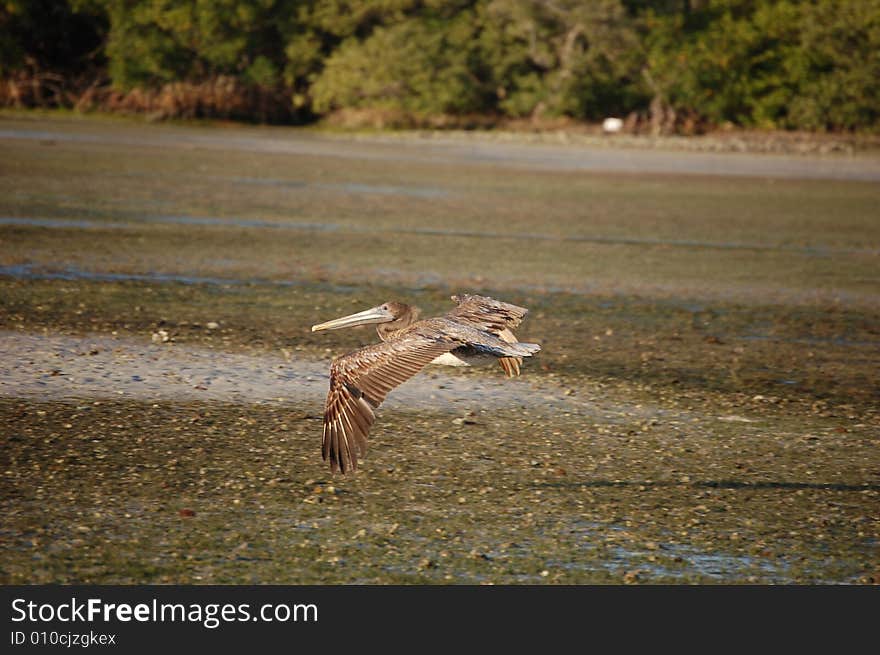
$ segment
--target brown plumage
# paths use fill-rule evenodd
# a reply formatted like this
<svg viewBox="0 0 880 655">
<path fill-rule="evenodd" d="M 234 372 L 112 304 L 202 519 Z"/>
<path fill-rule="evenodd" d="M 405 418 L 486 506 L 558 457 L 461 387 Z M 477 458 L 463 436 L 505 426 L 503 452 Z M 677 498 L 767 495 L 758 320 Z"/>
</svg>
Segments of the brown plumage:
<svg viewBox="0 0 880 655">
<path fill-rule="evenodd" d="M 313 326 L 312 331 L 375 323 L 382 343 L 371 345 L 337 359 L 331 364 L 330 387 L 325 408 L 322 447 L 323 458 L 330 461 L 331 470 L 345 472 L 357 469 L 358 458 L 366 453 L 369 430 L 375 420 L 374 410 L 382 403 L 389 392 L 413 376 L 430 362 L 466 365 L 477 359 L 497 359 L 508 376 L 519 375 L 522 359 L 540 350 L 540 345 L 518 342 L 511 329 L 518 326 L 528 311 L 524 308 L 481 296 L 464 295 L 451 297 L 459 305 L 444 316 L 418 321 L 418 309 L 402 303 L 390 302 L 363 312 Z"/>
</svg>

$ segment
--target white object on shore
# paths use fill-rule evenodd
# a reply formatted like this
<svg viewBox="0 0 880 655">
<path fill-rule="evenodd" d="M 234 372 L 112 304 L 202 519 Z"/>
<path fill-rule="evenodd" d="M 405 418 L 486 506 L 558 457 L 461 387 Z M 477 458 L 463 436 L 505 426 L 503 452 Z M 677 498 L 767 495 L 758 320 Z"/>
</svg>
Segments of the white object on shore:
<svg viewBox="0 0 880 655">
<path fill-rule="evenodd" d="M 623 120 L 619 118 L 613 117 L 609 117 L 604 120 L 602 124 L 602 128 L 605 133 L 617 133 L 622 129 L 623 125 Z"/>
</svg>

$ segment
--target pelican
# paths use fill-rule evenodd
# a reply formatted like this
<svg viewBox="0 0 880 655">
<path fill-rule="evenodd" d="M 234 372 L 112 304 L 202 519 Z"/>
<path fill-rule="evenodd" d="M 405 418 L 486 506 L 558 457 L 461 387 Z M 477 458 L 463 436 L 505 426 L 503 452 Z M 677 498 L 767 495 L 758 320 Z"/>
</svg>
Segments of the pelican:
<svg viewBox="0 0 880 655">
<path fill-rule="evenodd" d="M 511 330 L 520 324 L 528 310 L 484 296 L 464 294 L 450 297 L 458 306 L 441 317 L 418 320 L 420 309 L 403 303 L 390 302 L 350 315 L 312 326 L 313 332 L 375 323 L 381 343 L 368 346 L 333 360 L 330 370 L 330 387 L 325 406 L 322 442 L 322 457 L 329 461 L 332 472 L 356 471 L 358 459 L 366 454 L 368 433 L 375 419 L 374 409 L 378 408 L 390 391 L 412 377 L 428 364 L 465 366 L 497 360 L 509 377 L 519 375 L 522 359 L 540 351 L 540 344 L 518 342 Z"/>
</svg>

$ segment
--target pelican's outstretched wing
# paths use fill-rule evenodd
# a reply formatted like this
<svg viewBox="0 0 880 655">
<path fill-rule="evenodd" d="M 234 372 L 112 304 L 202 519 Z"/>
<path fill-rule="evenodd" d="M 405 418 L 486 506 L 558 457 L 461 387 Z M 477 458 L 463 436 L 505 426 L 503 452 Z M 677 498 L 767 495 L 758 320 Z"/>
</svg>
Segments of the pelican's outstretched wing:
<svg viewBox="0 0 880 655">
<path fill-rule="evenodd" d="M 408 332 L 399 338 L 366 347 L 337 359 L 331 364 L 330 387 L 325 406 L 322 447 L 323 459 L 329 459 L 332 471 L 356 470 L 358 457 L 365 454 L 367 447 L 367 436 L 375 418 L 373 410 L 381 404 L 390 391 L 412 377 L 435 358 L 461 345 L 461 341 L 443 334 L 431 334 L 421 330 Z"/>
<path fill-rule="evenodd" d="M 450 297 L 458 303 L 457 307 L 446 314 L 446 316 L 458 320 L 462 320 L 494 334 L 504 341 L 510 343 L 517 343 L 517 338 L 510 329 L 519 325 L 529 310 L 525 308 L 499 301 L 492 298 L 477 295 L 463 294 Z M 516 357 L 499 357 L 498 362 L 509 377 L 519 376 L 522 358 Z"/>
<path fill-rule="evenodd" d="M 467 294 L 453 295 L 451 299 L 459 305 L 445 315 L 450 318 L 466 322 L 497 335 L 503 328 L 514 328 L 518 326 L 529 311 L 525 308 L 499 301 L 489 297 Z"/>
</svg>

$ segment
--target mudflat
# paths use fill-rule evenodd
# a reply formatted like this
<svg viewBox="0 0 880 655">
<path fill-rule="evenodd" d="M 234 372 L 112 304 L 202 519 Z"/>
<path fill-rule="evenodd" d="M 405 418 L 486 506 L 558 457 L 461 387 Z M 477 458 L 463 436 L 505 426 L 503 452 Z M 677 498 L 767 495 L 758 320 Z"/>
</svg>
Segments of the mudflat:
<svg viewBox="0 0 880 655">
<path fill-rule="evenodd" d="M 139 124 L 128 121 L 8 116 L 0 117 L 0 413 L 2 448 L 0 575 L 3 582 L 358 583 L 439 583 L 872 582 L 880 577 L 880 380 L 880 193 L 871 156 L 790 157 L 670 151 L 307 132 L 292 129 Z M 321 416 L 330 358 L 376 340 L 370 328 L 311 334 L 309 325 L 393 299 L 414 303 L 427 315 L 447 310 L 456 292 L 479 292 L 531 308 L 517 336 L 544 346 L 514 381 L 492 369 L 450 370 L 431 367 L 390 395 L 378 414 L 367 457 L 356 476 L 332 476 L 320 457 Z"/>
</svg>

